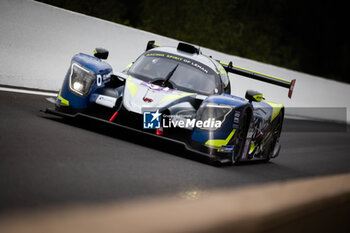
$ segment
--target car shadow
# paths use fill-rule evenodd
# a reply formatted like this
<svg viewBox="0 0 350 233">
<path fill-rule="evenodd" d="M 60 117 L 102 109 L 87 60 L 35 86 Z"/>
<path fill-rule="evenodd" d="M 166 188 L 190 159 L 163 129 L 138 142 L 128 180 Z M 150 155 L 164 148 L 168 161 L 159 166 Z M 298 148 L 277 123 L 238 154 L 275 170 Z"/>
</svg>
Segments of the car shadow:
<svg viewBox="0 0 350 233">
<path fill-rule="evenodd" d="M 225 163 L 222 163 L 218 161 L 214 161 L 197 153 L 186 150 L 184 146 L 180 144 L 159 138 L 150 136 L 139 132 L 126 129 L 100 121 L 95 120 L 83 117 L 70 118 L 66 118 L 42 113 L 40 116 L 43 118 L 65 124 L 82 129 L 121 140 L 127 142 L 132 143 L 159 151 L 179 157 L 192 160 L 204 164 L 217 167 L 229 167 L 233 165 L 229 162 Z M 235 167 L 240 166 L 238 167 L 257 165 L 271 163 L 261 160 L 254 160 L 252 161 L 241 161 L 234 165 Z"/>
<path fill-rule="evenodd" d="M 139 132 L 126 129 L 113 125 L 91 119 L 82 117 L 77 117 L 71 119 L 47 114 L 43 113 L 39 116 L 45 119 L 57 122 L 75 127 L 110 137 L 127 142 L 137 144 L 137 145 L 153 149 L 162 152 L 186 159 L 188 159 L 208 165 L 213 165 L 219 167 L 223 165 L 219 163 L 211 161 L 210 159 L 202 156 L 202 155 L 186 150 L 184 146 L 180 144 L 159 138 L 150 136 Z"/>
</svg>

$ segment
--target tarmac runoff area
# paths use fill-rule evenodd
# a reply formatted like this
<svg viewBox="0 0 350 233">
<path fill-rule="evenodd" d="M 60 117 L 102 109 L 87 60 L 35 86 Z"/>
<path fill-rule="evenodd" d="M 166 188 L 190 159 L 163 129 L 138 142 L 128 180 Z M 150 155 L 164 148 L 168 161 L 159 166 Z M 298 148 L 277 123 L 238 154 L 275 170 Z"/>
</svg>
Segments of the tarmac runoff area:
<svg viewBox="0 0 350 233">
<path fill-rule="evenodd" d="M 173 144 L 164 142 L 123 130 L 119 130 L 97 124 L 78 124 L 41 113 L 40 110 L 53 105 L 46 101 L 47 96 L 0 91 L 0 191 L 0 232 L 186 232 L 230 232 L 234 228 L 239 232 L 286 232 L 348 232 L 349 200 L 349 127 L 345 125 L 331 124 L 295 119 L 286 119 L 281 139 L 282 147 L 280 156 L 268 163 L 246 163 L 235 166 L 214 166 Z"/>
</svg>

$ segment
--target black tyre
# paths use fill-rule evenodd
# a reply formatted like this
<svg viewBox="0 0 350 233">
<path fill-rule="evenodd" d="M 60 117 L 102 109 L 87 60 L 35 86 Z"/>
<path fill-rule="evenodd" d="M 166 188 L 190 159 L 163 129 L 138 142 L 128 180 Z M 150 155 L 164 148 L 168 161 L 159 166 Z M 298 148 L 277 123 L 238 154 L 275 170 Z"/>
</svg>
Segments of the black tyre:
<svg viewBox="0 0 350 233">
<path fill-rule="evenodd" d="M 266 162 L 270 161 L 271 158 L 274 158 L 278 156 L 280 150 L 280 146 L 279 141 L 282 129 L 283 119 L 284 114 L 281 112 L 276 120 L 276 126 L 273 133 L 274 134 L 270 144 L 266 149 L 266 156 L 265 160 Z"/>
<path fill-rule="evenodd" d="M 234 152 L 232 153 L 231 162 L 233 164 L 237 164 L 242 156 L 242 153 L 249 129 L 250 122 L 251 118 L 251 113 L 248 108 L 246 110 L 242 112 L 240 119 L 239 125 L 231 142 L 229 143 L 234 146 Z"/>
</svg>

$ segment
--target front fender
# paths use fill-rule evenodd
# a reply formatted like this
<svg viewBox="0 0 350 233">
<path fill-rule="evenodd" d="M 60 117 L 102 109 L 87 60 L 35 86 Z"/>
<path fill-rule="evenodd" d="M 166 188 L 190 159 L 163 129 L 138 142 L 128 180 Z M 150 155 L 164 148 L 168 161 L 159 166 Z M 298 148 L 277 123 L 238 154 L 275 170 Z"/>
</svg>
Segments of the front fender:
<svg viewBox="0 0 350 233">
<path fill-rule="evenodd" d="M 197 144 L 218 152 L 233 152 L 233 146 L 228 144 L 234 135 L 239 125 L 241 113 L 249 108 L 251 111 L 251 104 L 246 100 L 242 98 L 236 96 L 225 94 L 221 95 L 214 95 L 209 97 L 202 103 L 201 107 L 205 107 L 206 103 L 211 103 L 221 105 L 227 105 L 232 107 L 231 111 L 226 117 L 222 123 L 220 128 L 212 130 L 206 130 L 194 127 L 192 135 L 191 140 Z M 197 118 L 201 116 L 197 116 Z"/>
<path fill-rule="evenodd" d="M 72 109 L 80 110 L 88 108 L 91 102 L 90 99 L 91 95 L 97 92 L 105 87 L 105 84 L 109 82 L 110 75 L 112 72 L 112 67 L 107 63 L 98 58 L 81 53 L 76 55 L 72 58 L 71 63 L 64 80 L 57 99 L 56 107 L 68 107 Z M 93 72 L 94 78 L 91 88 L 86 95 L 80 95 L 72 91 L 70 84 L 70 79 L 72 74 L 72 70 L 73 64 L 77 64 L 87 70 Z"/>
</svg>

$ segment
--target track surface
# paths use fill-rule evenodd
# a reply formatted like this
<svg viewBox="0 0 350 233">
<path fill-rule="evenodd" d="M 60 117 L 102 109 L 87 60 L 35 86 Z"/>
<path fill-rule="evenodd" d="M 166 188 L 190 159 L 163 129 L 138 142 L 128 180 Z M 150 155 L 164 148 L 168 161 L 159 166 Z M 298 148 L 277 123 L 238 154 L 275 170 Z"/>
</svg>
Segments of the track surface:
<svg viewBox="0 0 350 233">
<path fill-rule="evenodd" d="M 126 131 L 106 128 L 87 122 L 80 124 L 68 122 L 57 117 L 49 116 L 38 111 L 52 106 L 41 96 L 4 92 L 0 92 L 0 214 L 11 210 L 43 207 L 77 203 L 94 203 L 116 200 L 122 201 L 136 198 L 163 195 L 177 195 L 183 198 L 195 198 L 202 192 L 215 188 L 237 188 L 247 185 L 262 184 L 274 181 L 284 181 L 298 178 L 350 172 L 350 132 L 348 128 L 333 124 L 319 123 L 296 120 L 286 120 L 282 137 L 282 149 L 279 157 L 268 163 L 246 163 L 235 166 L 213 166 L 203 159 L 187 152 L 175 145 Z"/>
</svg>

